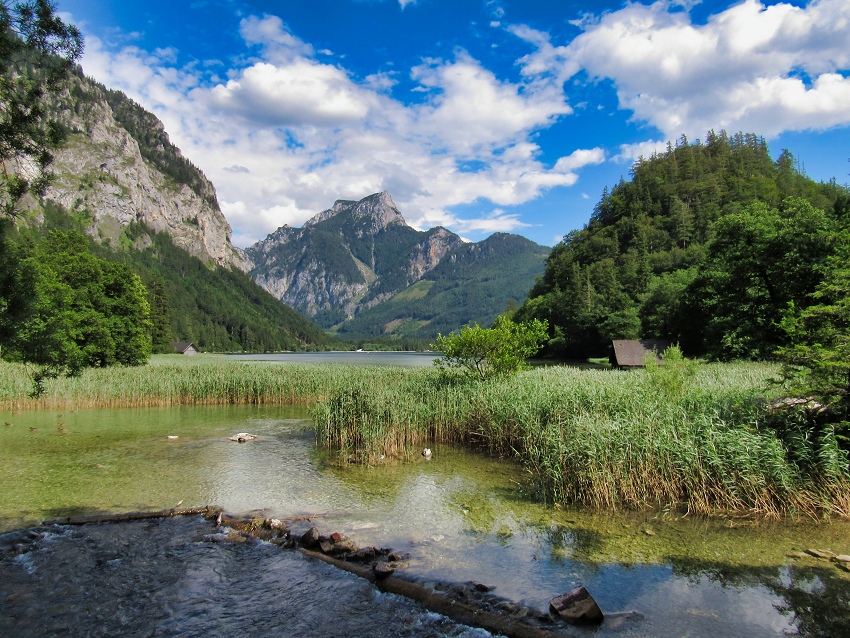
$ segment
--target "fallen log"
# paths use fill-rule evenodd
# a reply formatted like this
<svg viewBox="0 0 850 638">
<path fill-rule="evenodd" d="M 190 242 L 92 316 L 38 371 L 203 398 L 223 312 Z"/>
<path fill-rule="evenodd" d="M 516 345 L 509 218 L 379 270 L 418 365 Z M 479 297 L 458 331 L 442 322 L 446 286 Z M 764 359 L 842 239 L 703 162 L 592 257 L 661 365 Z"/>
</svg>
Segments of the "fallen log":
<svg viewBox="0 0 850 638">
<path fill-rule="evenodd" d="M 111 514 L 99 514 L 70 517 L 63 517 L 44 520 L 42 525 L 82 525 L 93 523 L 125 522 L 129 521 L 180 516 L 202 515 L 207 518 L 214 518 L 221 512 L 221 508 L 210 506 L 178 509 L 174 508 L 159 511 L 139 512 L 130 512 Z"/>
<path fill-rule="evenodd" d="M 403 596 L 419 603 L 430 611 L 441 614 L 455 621 L 469 626 L 482 628 L 492 633 L 513 638 L 564 638 L 565 634 L 526 624 L 501 615 L 482 610 L 412 582 L 392 576 L 377 579 L 371 568 L 349 563 L 343 560 L 302 548 L 298 550 L 305 556 L 322 561 L 374 583 L 380 591 Z"/>
</svg>

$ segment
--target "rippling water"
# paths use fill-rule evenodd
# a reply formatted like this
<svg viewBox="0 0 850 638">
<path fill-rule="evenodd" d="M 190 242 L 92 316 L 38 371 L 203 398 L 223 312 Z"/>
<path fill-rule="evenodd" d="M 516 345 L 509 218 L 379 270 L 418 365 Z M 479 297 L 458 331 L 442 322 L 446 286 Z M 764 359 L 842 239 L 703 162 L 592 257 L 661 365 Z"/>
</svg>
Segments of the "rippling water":
<svg viewBox="0 0 850 638">
<path fill-rule="evenodd" d="M 454 624 L 397 596 L 380 593 L 366 581 L 267 543 L 252 542 L 236 545 L 202 540 L 213 528 L 206 520 L 180 518 L 57 529 L 46 532 L 33 551 L 21 555 L 6 564 L 0 586 L 3 610 L 0 616 L 0 636 L 269 636 L 431 636 L 482 636 L 487 634 Z"/>
<path fill-rule="evenodd" d="M 536 504 L 524 495 L 521 467 L 452 447 L 435 446 L 433 459 L 374 467 L 339 465 L 334 454 L 316 450 L 305 410 L 279 407 L 207 407 L 157 409 L 95 410 L 64 414 L 41 412 L 0 415 L 14 425 L 0 430 L 0 530 L 13 530 L 52 516 L 184 506 L 218 505 L 235 514 L 261 508 L 266 516 L 288 517 L 309 514 L 324 532 L 341 531 L 362 545 L 388 546 L 412 554 L 406 576 L 421 581 L 474 581 L 496 586 L 496 594 L 544 610 L 551 597 L 584 583 L 606 612 L 637 610 L 643 620 L 604 624 L 594 636 L 774 636 L 782 633 L 837 637 L 850 623 L 850 576 L 827 561 L 789 559 L 786 554 L 813 546 L 850 554 L 850 526 L 846 522 L 738 525 L 654 513 L 624 514 L 559 511 Z M 196 635 L 212 627 L 214 635 L 270 634 L 331 636 L 388 635 L 474 635 L 401 599 L 379 594 L 364 581 L 264 543 L 216 544 L 202 540 L 210 524 L 197 520 L 169 520 L 51 529 L 25 553 L 0 552 L 0 635 Z M 225 437 L 242 430 L 259 435 L 255 441 L 238 445 Z M 7 549 L 19 542 L 15 533 L 4 540 Z"/>
</svg>

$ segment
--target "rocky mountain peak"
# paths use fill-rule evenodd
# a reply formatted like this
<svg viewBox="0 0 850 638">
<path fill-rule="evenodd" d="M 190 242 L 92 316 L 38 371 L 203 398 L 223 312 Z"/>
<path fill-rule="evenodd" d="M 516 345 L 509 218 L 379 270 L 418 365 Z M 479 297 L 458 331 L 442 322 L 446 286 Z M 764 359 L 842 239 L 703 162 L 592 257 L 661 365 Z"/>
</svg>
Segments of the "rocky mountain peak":
<svg viewBox="0 0 850 638">
<path fill-rule="evenodd" d="M 385 191 L 370 195 L 358 201 L 346 200 L 337 200 L 331 208 L 321 212 L 305 222 L 304 227 L 313 226 L 339 215 L 348 215 L 351 221 L 362 223 L 365 221 L 367 226 L 373 234 L 392 224 L 399 224 L 407 226 L 406 222 L 389 193 Z"/>
</svg>

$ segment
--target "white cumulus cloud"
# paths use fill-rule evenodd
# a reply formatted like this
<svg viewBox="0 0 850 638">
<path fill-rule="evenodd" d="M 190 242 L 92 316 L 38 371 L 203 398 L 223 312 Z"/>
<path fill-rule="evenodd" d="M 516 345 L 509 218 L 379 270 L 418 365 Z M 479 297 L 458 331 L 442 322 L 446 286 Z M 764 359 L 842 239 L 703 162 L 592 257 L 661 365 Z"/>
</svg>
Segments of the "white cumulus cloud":
<svg viewBox="0 0 850 638">
<path fill-rule="evenodd" d="M 591 80 L 611 80 L 616 88 L 620 107 L 632 111 L 634 121 L 655 126 L 668 140 L 683 135 L 700 136 L 710 129 L 744 130 L 775 136 L 785 131 L 822 130 L 850 124 L 850 78 L 850 21 L 846 0 L 813 0 L 803 7 L 780 3 L 767 6 L 756 0 L 746 0 L 708 18 L 706 24 L 695 24 L 687 10 L 691 4 L 660 1 L 647 5 L 632 3 L 619 10 L 597 16 L 586 16 L 578 24 L 584 31 L 567 45 L 553 46 L 549 35 L 520 24 L 510 30 L 536 49 L 520 61 L 527 76 L 548 74 L 563 82 L 584 70 Z M 681 4 L 686 10 L 673 10 Z"/>
</svg>

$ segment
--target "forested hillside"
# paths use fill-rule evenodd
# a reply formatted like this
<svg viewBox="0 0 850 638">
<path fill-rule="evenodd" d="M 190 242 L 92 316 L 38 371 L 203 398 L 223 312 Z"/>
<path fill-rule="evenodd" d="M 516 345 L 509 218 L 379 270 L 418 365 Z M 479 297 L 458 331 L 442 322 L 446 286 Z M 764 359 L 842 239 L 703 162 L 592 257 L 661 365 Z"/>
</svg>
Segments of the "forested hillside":
<svg viewBox="0 0 850 638">
<path fill-rule="evenodd" d="M 812 295 L 824 277 L 830 259 L 848 240 L 850 192 L 837 182 L 818 183 L 807 178 L 787 149 L 774 162 L 764 139 L 754 134 L 709 133 L 704 142 L 682 138 L 665 152 L 637 162 L 631 169 L 631 179 L 604 191 L 587 226 L 568 234 L 549 256 L 546 270 L 517 314 L 517 319 L 548 319 L 552 335 L 546 350 L 550 355 L 572 357 L 605 356 L 611 339 L 652 338 L 678 341 L 688 354 L 725 358 L 771 358 L 778 347 L 788 344 L 782 324 L 792 307 L 797 311 L 813 303 Z"/>
<path fill-rule="evenodd" d="M 450 257 L 443 260 L 418 282 L 381 304 L 363 311 L 337 329 L 342 338 L 357 338 L 398 335 L 433 341 L 437 333 L 448 333 L 472 321 L 488 327 L 506 307 L 521 303 L 527 294 L 527 286 L 540 272 L 542 263 L 548 249 L 515 234 L 495 233 L 483 241 L 458 247 Z"/>
<path fill-rule="evenodd" d="M 166 352 L 171 341 L 192 341 L 202 349 L 210 351 L 245 351 L 256 352 L 324 348 L 335 341 L 330 336 L 294 310 L 283 304 L 258 286 L 243 272 L 205 263 L 175 245 L 167 234 L 155 232 L 136 222 L 125 227 L 117 246 L 108 248 L 91 240 L 90 247 L 93 253 L 106 260 L 123 263 L 140 276 L 148 295 L 154 352 Z M 13 241 L 37 244 L 52 230 L 82 231 L 84 225 L 56 204 L 45 206 L 43 225 L 23 229 L 10 235 Z"/>
</svg>

